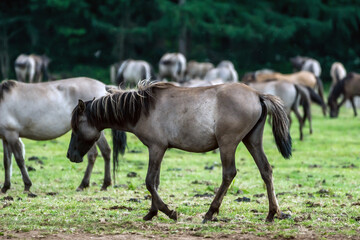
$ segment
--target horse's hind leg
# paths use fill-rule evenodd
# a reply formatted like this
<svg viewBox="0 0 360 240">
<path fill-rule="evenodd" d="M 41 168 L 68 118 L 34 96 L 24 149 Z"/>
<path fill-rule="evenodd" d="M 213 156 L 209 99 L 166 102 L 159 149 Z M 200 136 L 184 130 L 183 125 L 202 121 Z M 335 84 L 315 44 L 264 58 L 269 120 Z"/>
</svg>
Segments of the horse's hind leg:
<svg viewBox="0 0 360 240">
<path fill-rule="evenodd" d="M 104 133 L 102 132 L 100 137 L 98 141 L 97 140 L 97 144 L 100 150 L 104 160 L 105 168 L 105 172 L 103 184 L 101 188 L 101 190 L 106 190 L 109 185 L 110 187 L 111 183 L 111 169 L 110 163 L 111 153 L 111 149 L 106 140 Z"/>
<path fill-rule="evenodd" d="M 354 100 L 354 97 L 350 97 L 349 99 L 352 106 L 354 113 L 355 118 L 357 116 L 357 112 L 356 107 Z"/>
<path fill-rule="evenodd" d="M 225 195 L 232 181 L 236 175 L 235 158 L 235 153 L 237 144 L 231 144 L 223 145 L 219 143 L 220 154 L 222 163 L 222 182 L 220 187 L 216 194 L 216 195 L 211 204 L 209 209 L 204 218 L 203 223 L 212 219 L 214 213 L 218 213 L 219 211 L 220 206 Z"/>
<path fill-rule="evenodd" d="M 5 141 L 7 140 L 3 140 L 3 150 L 4 154 L 3 155 L 3 159 L 5 171 L 5 180 L 4 185 L 1 190 L 2 193 L 6 193 L 9 188 L 10 190 L 11 182 L 11 177 L 12 165 L 11 161 L 12 153 L 9 144 Z"/>
<path fill-rule="evenodd" d="M 275 193 L 273 184 L 272 169 L 263 150 L 262 139 L 264 125 L 258 124 L 258 126 L 249 133 L 243 140 L 243 142 L 249 151 L 253 158 L 260 172 L 261 176 L 264 181 L 266 185 L 269 203 L 269 212 L 266 221 L 270 222 L 274 220 L 274 215 L 277 214 L 279 218 L 285 218 L 289 216 L 282 214 L 279 207 L 277 199 Z"/>
<path fill-rule="evenodd" d="M 148 170 L 146 178 L 146 186 L 152 197 L 152 204 L 150 209 L 147 215 L 142 219 L 146 220 L 150 220 L 157 215 L 158 211 L 159 210 L 163 212 L 173 220 L 177 220 L 177 212 L 170 210 L 160 197 L 157 192 L 158 183 L 158 179 L 160 172 L 160 166 L 166 149 L 156 146 L 149 146 L 149 163 Z"/>
<path fill-rule="evenodd" d="M 87 154 L 88 158 L 88 163 L 86 171 L 81 183 L 77 189 L 75 190 L 77 191 L 81 191 L 85 188 L 89 187 L 90 178 L 93 168 L 98 152 L 96 148 L 96 147 L 95 143 L 91 148 Z"/>
<path fill-rule="evenodd" d="M 32 183 L 29 177 L 28 173 L 26 169 L 24 157 L 24 146 L 20 139 L 18 138 L 17 140 L 11 141 L 9 140 L 8 142 L 12 153 L 13 153 L 18 166 L 20 169 L 22 176 L 23 181 L 25 186 L 24 187 L 24 192 L 30 193 L 30 188 L 32 185 Z"/>
<path fill-rule="evenodd" d="M 299 124 L 300 140 L 303 140 L 303 130 L 304 122 L 301 116 L 297 107 L 295 107 L 292 109 L 295 114 L 297 119 L 298 119 Z"/>
</svg>

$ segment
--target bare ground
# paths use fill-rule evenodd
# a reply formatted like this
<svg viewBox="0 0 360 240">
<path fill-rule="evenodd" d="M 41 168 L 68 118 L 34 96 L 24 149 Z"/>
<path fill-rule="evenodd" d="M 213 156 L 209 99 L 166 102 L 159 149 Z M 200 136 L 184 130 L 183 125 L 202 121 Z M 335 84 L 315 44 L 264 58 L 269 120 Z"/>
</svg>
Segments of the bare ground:
<svg viewBox="0 0 360 240">
<path fill-rule="evenodd" d="M 175 234 L 170 234 L 158 235 L 133 233 L 111 234 L 102 234 L 76 233 L 50 233 L 39 231 L 32 231 L 28 232 L 4 232 L 4 236 L 0 236 L 0 239 L 48 239 L 53 240 L 62 239 L 66 240 L 85 239 L 89 239 L 102 240 L 106 239 L 115 240 L 128 240 L 151 239 L 159 239 L 182 240 L 219 239 L 246 239 L 253 240 L 276 239 L 346 239 L 360 239 L 360 236 L 331 235 L 321 236 L 311 231 L 301 232 L 294 237 L 282 237 L 275 234 L 270 234 L 266 236 L 258 236 L 254 234 L 235 233 L 227 234 L 220 234 L 218 233 L 210 235 L 204 236 L 198 236 L 194 233 L 186 232 Z"/>
</svg>

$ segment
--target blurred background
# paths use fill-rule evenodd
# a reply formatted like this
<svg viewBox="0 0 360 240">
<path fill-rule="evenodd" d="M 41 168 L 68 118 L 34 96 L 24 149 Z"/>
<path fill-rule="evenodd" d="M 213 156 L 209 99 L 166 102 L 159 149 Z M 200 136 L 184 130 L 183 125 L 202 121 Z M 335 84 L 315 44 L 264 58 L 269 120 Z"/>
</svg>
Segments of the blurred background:
<svg viewBox="0 0 360 240">
<path fill-rule="evenodd" d="M 165 52 L 182 52 L 188 60 L 209 61 L 215 64 L 224 59 L 232 61 L 241 78 L 243 73 L 263 68 L 270 68 L 280 72 L 293 72 L 288 58 L 298 55 L 307 56 L 317 59 L 321 64 L 323 70 L 322 79 L 326 82 L 330 82 L 329 69 L 334 60 L 342 62 L 348 71 L 360 71 L 360 0 L 280 0 L 276 1 L 256 0 L 148 0 L 144 1 L 132 0 L 0 0 L 0 51 L 1 79 L 15 78 L 14 61 L 19 54 L 45 54 L 52 59 L 49 69 L 56 79 L 81 75 L 98 79 L 104 82 L 109 82 L 109 66 L 113 63 L 130 58 L 146 60 L 152 64 L 157 72 L 159 59 Z"/>
</svg>

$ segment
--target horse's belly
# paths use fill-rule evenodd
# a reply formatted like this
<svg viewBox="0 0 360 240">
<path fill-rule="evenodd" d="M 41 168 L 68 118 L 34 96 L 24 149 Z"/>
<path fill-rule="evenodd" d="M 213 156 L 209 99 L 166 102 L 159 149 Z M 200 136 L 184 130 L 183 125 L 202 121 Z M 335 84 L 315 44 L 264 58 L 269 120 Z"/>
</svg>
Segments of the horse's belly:
<svg viewBox="0 0 360 240">
<path fill-rule="evenodd" d="M 61 136 L 67 132 L 71 129 L 70 120 L 70 114 L 66 112 L 58 110 L 63 114 L 58 114 L 54 112 L 49 112 L 49 114 L 43 114 L 41 118 L 36 117 L 28 119 L 26 122 L 22 122 L 22 125 L 19 132 L 20 137 L 27 138 L 35 140 L 48 140 L 56 138 Z"/>
<path fill-rule="evenodd" d="M 214 127 L 212 124 L 208 124 L 199 122 L 195 120 L 191 123 L 186 123 L 174 128 L 169 129 L 167 134 L 168 138 L 169 146 L 172 147 L 192 152 L 204 152 L 212 150 L 218 147 L 217 141 L 215 136 Z"/>
<path fill-rule="evenodd" d="M 19 132 L 19 136 L 23 138 L 26 138 L 34 140 L 49 140 L 57 138 L 61 136 L 70 130 L 70 126 L 55 126 L 51 127 L 48 126 L 44 127 L 39 127 L 25 128 L 21 131 Z"/>
</svg>

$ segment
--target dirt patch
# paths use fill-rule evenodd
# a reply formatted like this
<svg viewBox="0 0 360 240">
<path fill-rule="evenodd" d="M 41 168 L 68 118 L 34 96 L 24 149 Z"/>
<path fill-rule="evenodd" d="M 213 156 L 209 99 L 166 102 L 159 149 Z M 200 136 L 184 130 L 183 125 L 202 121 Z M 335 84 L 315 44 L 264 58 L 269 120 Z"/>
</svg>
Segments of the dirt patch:
<svg viewBox="0 0 360 240">
<path fill-rule="evenodd" d="M 90 239 L 101 240 L 105 239 L 116 240 L 129 240 L 152 239 L 160 239 L 183 240 L 188 239 L 192 240 L 207 239 L 245 239 L 254 240 L 277 239 L 287 239 L 290 237 L 285 237 L 272 234 L 264 236 L 257 236 L 253 234 L 236 233 L 228 234 L 215 233 L 210 235 L 202 236 L 197 236 L 193 233 L 171 234 L 155 235 L 151 235 L 134 233 L 112 234 L 113 235 L 105 234 L 99 234 L 77 233 L 58 233 L 50 234 L 45 232 L 37 231 L 31 231 L 29 232 L 4 232 L 0 239 L 48 239 L 53 240 L 62 239 L 66 240 L 85 239 Z M 306 232 L 301 232 L 296 236 L 289 239 L 318 239 L 319 239 L 324 237 L 316 234 L 310 231 L 304 231 Z M 330 235 L 325 238 L 328 239 L 360 239 L 359 235 L 358 236 Z"/>
</svg>

